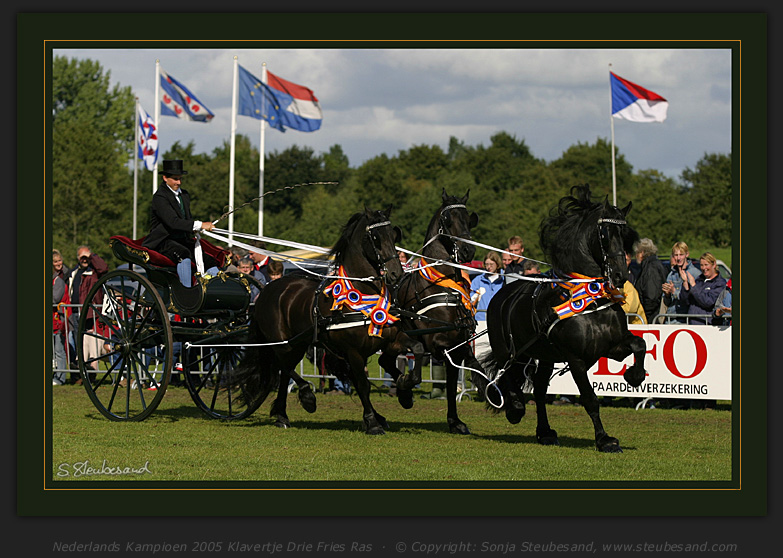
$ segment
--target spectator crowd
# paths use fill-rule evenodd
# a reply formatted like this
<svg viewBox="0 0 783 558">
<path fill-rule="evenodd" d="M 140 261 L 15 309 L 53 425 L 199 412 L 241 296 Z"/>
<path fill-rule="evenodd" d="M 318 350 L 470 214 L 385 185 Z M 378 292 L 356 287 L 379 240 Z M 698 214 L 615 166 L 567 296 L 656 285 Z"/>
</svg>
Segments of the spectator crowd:
<svg viewBox="0 0 783 558">
<path fill-rule="evenodd" d="M 680 240 L 671 247 L 668 272 L 658 256 L 658 248 L 650 238 L 642 238 L 626 256 L 629 278 L 623 288 L 625 296 L 623 307 L 631 324 L 661 323 L 679 323 L 695 325 L 727 325 L 731 323 L 732 298 L 731 279 L 721 276 L 715 256 L 708 252 L 702 253 L 696 261 L 691 259 L 688 245 Z M 92 287 L 109 271 L 106 261 L 87 245 L 78 246 L 74 268 L 67 267 L 62 253 L 55 249 L 52 254 L 53 274 L 53 386 L 69 383 L 81 383 L 76 357 L 75 342 L 81 307 Z M 476 309 L 477 333 L 486 332 L 486 311 L 494 295 L 506 284 L 529 275 L 541 275 L 542 262 L 524 256 L 524 243 L 519 235 L 508 237 L 506 250 L 487 251 L 483 261 L 483 269 L 471 279 L 464 273 L 465 282 L 469 284 L 473 303 Z M 222 271 L 247 275 L 257 280 L 251 285 L 251 301 L 255 301 L 263 286 L 283 275 L 283 263 L 264 255 L 265 244 L 257 240 L 250 251 L 229 248 L 229 260 Z M 83 348 L 85 359 L 100 357 L 105 350 L 92 336 Z M 480 359 L 490 349 L 487 335 L 476 338 L 476 356 Z M 85 329 L 92 331 L 97 327 L 91 308 L 84 318 Z M 438 362 L 434 368 L 433 379 L 446 380 L 442 364 Z M 435 382 L 431 398 L 442 398 L 444 385 Z M 407 269 L 417 264 L 401 251 L 401 260 Z M 180 279 L 186 284 L 191 280 L 188 273 L 178 268 Z M 686 405 L 714 406 L 714 401 L 690 402 Z M 102 304 L 102 296 L 99 291 L 95 296 L 95 304 Z"/>
</svg>

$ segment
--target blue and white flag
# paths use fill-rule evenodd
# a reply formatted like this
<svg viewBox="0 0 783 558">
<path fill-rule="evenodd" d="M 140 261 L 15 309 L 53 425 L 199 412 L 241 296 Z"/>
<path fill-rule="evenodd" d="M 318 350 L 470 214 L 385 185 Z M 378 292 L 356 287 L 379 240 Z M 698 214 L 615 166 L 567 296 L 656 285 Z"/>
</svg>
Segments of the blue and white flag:
<svg viewBox="0 0 783 558">
<path fill-rule="evenodd" d="M 238 65 L 238 114 L 269 122 L 271 126 L 280 129 L 280 105 L 275 95 L 267 85 L 240 65 Z"/>
<path fill-rule="evenodd" d="M 612 100 L 612 117 L 638 122 L 662 122 L 666 119 L 668 107 L 668 101 L 658 94 L 620 77 L 610 71 L 610 77 Z"/>
<path fill-rule="evenodd" d="M 140 130 L 139 136 L 138 153 L 137 157 L 143 161 L 147 170 L 153 171 L 158 155 L 158 140 L 157 131 L 153 120 L 147 112 L 142 108 L 140 104 L 137 104 L 138 108 L 138 112 L 137 117 Z"/>
<path fill-rule="evenodd" d="M 183 119 L 202 122 L 209 122 L 215 115 L 191 92 L 180 82 L 165 72 L 160 68 L 160 89 L 161 115 L 172 116 Z"/>
<path fill-rule="evenodd" d="M 239 65 L 238 114 L 265 120 L 274 128 L 282 132 L 288 128 L 307 132 L 319 130 L 322 120 L 322 113 L 318 100 L 312 90 L 280 78 L 267 71 L 268 84 L 264 83 L 258 78 Z"/>
</svg>

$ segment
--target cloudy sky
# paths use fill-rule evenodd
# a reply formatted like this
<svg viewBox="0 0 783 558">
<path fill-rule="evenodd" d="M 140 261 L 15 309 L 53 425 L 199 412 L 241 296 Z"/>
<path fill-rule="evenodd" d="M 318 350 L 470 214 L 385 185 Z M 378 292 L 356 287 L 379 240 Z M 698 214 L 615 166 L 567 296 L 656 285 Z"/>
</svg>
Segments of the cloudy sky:
<svg viewBox="0 0 783 558">
<path fill-rule="evenodd" d="M 132 88 L 146 112 L 154 115 L 155 62 L 159 59 L 161 68 L 186 85 L 216 116 L 209 124 L 162 117 L 159 123 L 160 141 L 163 152 L 178 140 L 182 145 L 194 140 L 197 153 L 208 152 L 230 139 L 233 59 L 260 78 L 263 63 L 278 76 L 314 90 L 323 110 L 323 126 L 317 131 L 308 133 L 289 130 L 284 133 L 266 128 L 266 152 L 281 151 L 294 144 L 309 147 L 319 154 L 335 144 L 341 145 L 353 168 L 382 152 L 392 156 L 415 145 L 439 145 L 445 150 L 452 135 L 470 146 L 489 145 L 491 135 L 503 130 L 524 140 L 535 156 L 551 162 L 576 142 L 593 143 L 599 138 L 611 139 L 609 70 L 668 99 L 668 117 L 664 123 L 637 123 L 615 119 L 615 144 L 636 171 L 653 168 L 675 179 L 687 167 L 693 168 L 705 153 L 731 153 L 731 52 L 727 49 L 518 49 L 430 49 L 426 50 L 342 49 L 211 49 L 207 50 L 157 49 L 121 50 L 56 49 L 53 54 L 97 60 L 111 73 L 111 82 Z M 246 135 L 256 147 L 260 142 L 259 121 L 238 115 L 236 133 Z"/>
</svg>

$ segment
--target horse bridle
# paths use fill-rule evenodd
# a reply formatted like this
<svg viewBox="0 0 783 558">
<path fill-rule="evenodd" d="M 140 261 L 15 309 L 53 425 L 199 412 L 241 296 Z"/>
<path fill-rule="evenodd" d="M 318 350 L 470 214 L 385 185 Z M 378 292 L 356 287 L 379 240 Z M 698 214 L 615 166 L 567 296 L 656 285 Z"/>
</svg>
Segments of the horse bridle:
<svg viewBox="0 0 783 558">
<path fill-rule="evenodd" d="M 387 221 L 372 224 L 365 227 L 366 232 L 374 251 L 375 261 L 374 266 L 376 270 L 386 281 L 388 276 L 386 265 L 387 262 L 399 257 L 396 251 L 388 258 L 384 259 L 376 245 L 377 236 L 373 230 L 385 226 L 391 226 L 391 221 Z"/>
<path fill-rule="evenodd" d="M 442 235 L 450 240 L 452 245 L 452 253 L 450 254 L 452 259 L 455 263 L 459 263 L 459 249 L 458 242 L 450 238 L 450 231 L 447 232 L 447 228 L 443 217 L 448 210 L 461 208 L 467 211 L 466 204 L 456 203 L 458 204 L 452 204 L 447 206 L 442 209 L 439 218 L 439 226 L 438 235 L 433 237 L 431 241 Z"/>
<path fill-rule="evenodd" d="M 603 269 L 604 277 L 612 287 L 611 276 L 610 278 L 611 270 L 609 262 L 610 258 L 619 257 L 625 257 L 625 252 L 608 253 L 608 232 L 604 224 L 611 224 L 621 226 L 627 225 L 626 221 L 621 219 L 605 218 L 599 218 L 597 222 L 599 237 L 599 245 L 601 249 L 603 262 Z"/>
</svg>

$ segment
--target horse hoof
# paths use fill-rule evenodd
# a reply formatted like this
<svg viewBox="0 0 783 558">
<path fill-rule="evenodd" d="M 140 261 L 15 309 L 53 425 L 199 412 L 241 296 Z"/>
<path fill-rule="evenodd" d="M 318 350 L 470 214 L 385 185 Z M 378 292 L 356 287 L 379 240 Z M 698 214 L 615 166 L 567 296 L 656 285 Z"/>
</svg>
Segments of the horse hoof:
<svg viewBox="0 0 783 558">
<path fill-rule="evenodd" d="M 386 419 L 382 416 L 376 413 L 376 420 L 382 429 L 389 429 L 389 425 Z"/>
<path fill-rule="evenodd" d="M 559 446 L 559 440 L 557 434 L 553 429 L 550 429 L 542 434 L 536 434 L 538 443 L 541 445 L 552 446 Z"/>
<path fill-rule="evenodd" d="M 452 434 L 467 435 L 471 434 L 467 426 L 464 423 L 460 422 L 458 423 L 449 425 L 450 433 Z"/>
<path fill-rule="evenodd" d="M 368 429 L 365 433 L 368 435 L 385 435 L 385 432 L 386 433 L 382 427 L 379 426 Z"/>
<path fill-rule="evenodd" d="M 619 444 L 619 440 L 611 437 L 607 437 L 597 442 L 597 448 L 600 452 L 607 453 L 622 453 L 622 450 Z"/>
<path fill-rule="evenodd" d="M 408 409 L 412 408 L 414 403 L 413 398 L 413 394 L 411 390 L 402 390 L 398 388 L 397 394 L 398 402 L 404 409 Z"/>
<path fill-rule="evenodd" d="M 646 377 L 646 372 L 641 366 L 633 365 L 627 369 L 623 376 L 625 380 L 630 386 L 635 387 L 639 387 L 643 382 Z"/>
<path fill-rule="evenodd" d="M 290 428 L 290 423 L 286 422 L 278 421 L 273 424 L 276 426 L 276 427 L 286 429 Z"/>
<path fill-rule="evenodd" d="M 413 387 L 410 382 L 410 376 L 406 375 L 398 377 L 395 385 L 398 391 L 410 391 Z"/>
<path fill-rule="evenodd" d="M 599 451 L 603 453 L 623 453 L 623 451 L 619 445 L 615 446 L 616 445 L 608 445 L 610 446 L 605 446 L 601 448 L 599 448 Z"/>
<path fill-rule="evenodd" d="M 525 401 L 514 394 L 510 399 L 509 403 L 510 407 L 514 409 L 519 410 L 524 414 L 525 408 Z"/>
<path fill-rule="evenodd" d="M 512 424 L 516 424 L 520 422 L 523 417 L 525 413 L 525 408 L 518 409 L 513 407 L 506 409 L 505 414 L 508 422 Z"/>
<path fill-rule="evenodd" d="M 314 394 L 311 389 L 307 388 L 303 389 L 299 392 L 299 398 L 300 404 L 306 412 L 310 413 L 314 413 L 316 411 L 317 403 L 316 398 Z"/>
<path fill-rule="evenodd" d="M 395 384 L 397 389 L 405 391 L 410 391 L 417 385 L 421 382 L 421 377 L 415 377 L 410 374 L 405 374 L 398 377 Z"/>
</svg>

